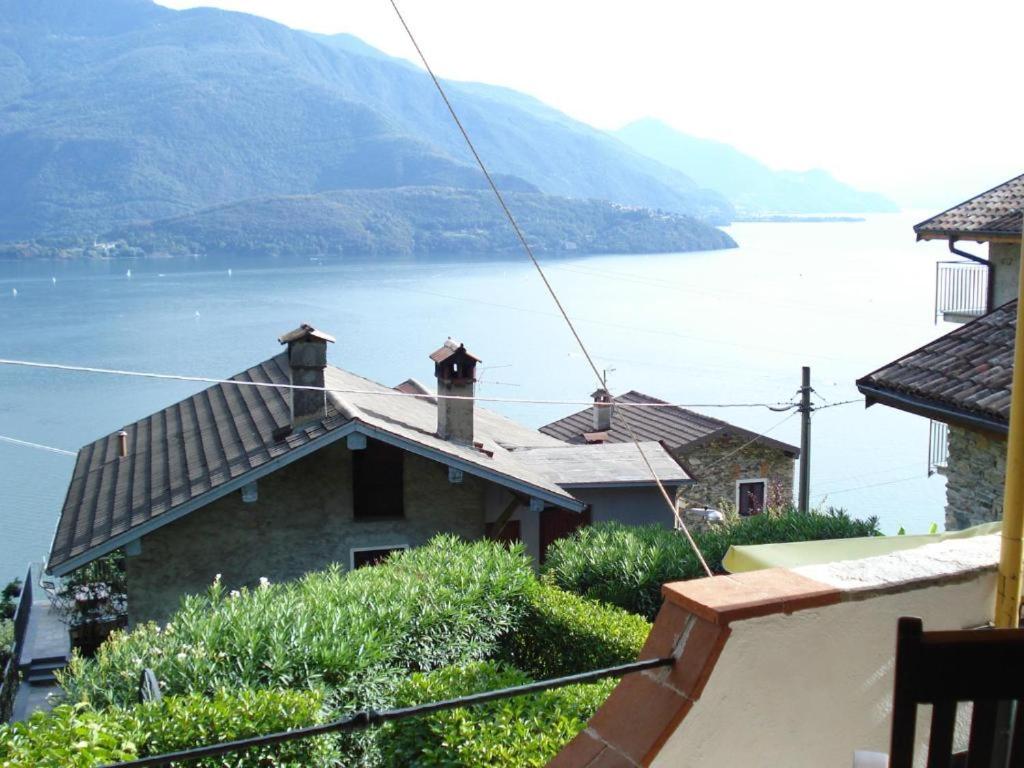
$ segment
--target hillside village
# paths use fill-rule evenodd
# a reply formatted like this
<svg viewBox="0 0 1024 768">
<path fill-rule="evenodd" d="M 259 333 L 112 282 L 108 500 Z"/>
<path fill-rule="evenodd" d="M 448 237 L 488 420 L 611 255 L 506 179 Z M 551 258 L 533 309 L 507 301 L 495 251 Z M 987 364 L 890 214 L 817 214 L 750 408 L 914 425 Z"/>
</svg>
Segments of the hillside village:
<svg viewBox="0 0 1024 768">
<path fill-rule="evenodd" d="M 116 300 L 104 298 L 103 334 L 66 319 L 69 357 L 0 353 L 0 372 L 27 378 L 35 407 L 66 436 L 83 415 L 57 381 L 90 378 L 96 430 L 79 449 L 0 434 L 4 447 L 68 462 L 45 558 L 18 550 L 20 577 L 0 592 L 0 767 L 259 766 L 657 768 L 726 766 L 1024 766 L 1024 402 L 1021 309 L 1024 173 L 984 191 L 960 189 L 960 202 L 900 232 L 935 274 L 933 332 L 923 344 L 892 359 L 895 345 L 877 338 L 877 364 L 840 383 L 818 384 L 805 364 L 799 389 L 782 401 L 751 350 L 779 342 L 757 328 L 759 306 L 742 316 L 744 357 L 720 379 L 759 396 L 679 399 L 727 357 L 701 360 L 699 338 L 659 326 L 656 359 L 614 358 L 597 351 L 580 325 L 643 334 L 602 311 L 608 294 L 564 297 L 587 266 L 547 256 L 686 254 L 743 249 L 742 229 L 719 230 L 739 215 L 776 228 L 789 216 L 892 212 L 888 198 L 845 185 L 824 171 L 782 172 L 720 142 L 693 139 L 654 119 L 605 133 L 513 90 L 438 78 L 397 3 L 389 5 L 424 66 L 393 58 L 350 36 L 307 33 L 255 16 L 204 8 L 177 11 L 145 0 L 106 0 L 94 10 L 73 3 L 0 2 L 0 52 L 26 73 L 1 89 L 3 167 L 23 182 L 0 202 L 0 252 L 17 260 L 8 306 L 58 287 L 57 271 L 42 280 L 25 263 L 86 260 L 97 282 L 137 288 L 154 314 L 179 295 L 157 286 L 183 284 L 190 301 L 213 274 L 225 284 L 215 318 L 174 306 L 175 339 L 195 367 L 147 368 L 141 351 L 177 359 Z M 942 480 L 944 524 L 909 532 L 810 492 L 830 408 L 843 406 L 861 434 L 898 412 L 928 444 L 920 475 Z M 322 257 L 373 257 L 347 266 L 428 294 L 417 274 L 373 272 L 385 256 L 404 269 L 436 252 L 491 261 L 501 252 L 526 262 L 545 309 L 499 304 L 519 277 L 495 270 L 490 292 L 433 294 L 435 312 L 469 302 L 472 321 L 436 338 L 421 305 L 393 314 L 349 286 L 332 286 L 338 326 L 315 321 L 325 313 L 310 283 L 347 280 L 322 269 Z M 511 350 L 498 308 L 541 316 L 547 333 Z M 264 286 L 295 281 L 293 257 L 309 261 L 301 301 L 287 304 Z M 516 365 L 542 371 L 543 394 L 492 374 Z M 36 513 L 20 499 L 0 508 L 7 536 Z M 742 294 L 715 289 L 716 322 L 738 312 Z M 66 115 L 89 116 L 88 135 L 50 134 Z M 204 121 L 195 93 L 235 93 Z M 151 83 L 167 90 L 144 121 L 135 106 Z M 269 259 L 238 275 L 209 255 Z M 587 385 L 554 376 L 564 357 L 585 370 Z M 16 478 L 45 500 L 49 475 Z M 107 175 L 85 173 L 107 153 L 120 158 Z M 657 365 L 676 366 L 672 388 L 651 373 Z M 893 436 L 879 428 L 867 444 L 882 453 Z M 129 355 L 102 346 L 104 335 L 128 340 Z M 698 314 L 685 293 L 674 321 Z M 646 279 L 612 270 L 602 275 L 617 283 Z M 67 180 L 51 195 L 44 182 L 56 174 Z M 154 254 L 167 264 L 141 280 Z M 746 259 L 729 270 L 773 269 Z M 847 456 L 865 443 L 849 430 Z M 289 325 L 263 332 L 287 310 Z M 445 278 L 463 278 L 459 258 Z M 880 314 L 878 329 L 902 316 Z"/>
</svg>

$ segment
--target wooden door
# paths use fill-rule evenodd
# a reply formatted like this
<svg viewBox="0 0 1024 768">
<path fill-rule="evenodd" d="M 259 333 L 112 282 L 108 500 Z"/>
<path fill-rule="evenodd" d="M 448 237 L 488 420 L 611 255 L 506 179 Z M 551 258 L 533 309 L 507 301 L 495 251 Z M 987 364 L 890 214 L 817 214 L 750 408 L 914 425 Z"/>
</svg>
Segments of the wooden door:
<svg viewBox="0 0 1024 768">
<path fill-rule="evenodd" d="M 591 523 L 591 514 L 589 509 L 581 513 L 572 512 L 558 508 L 546 508 L 540 515 L 540 560 L 542 564 L 545 560 L 548 546 L 556 540 L 572 534 L 579 528 Z"/>
</svg>

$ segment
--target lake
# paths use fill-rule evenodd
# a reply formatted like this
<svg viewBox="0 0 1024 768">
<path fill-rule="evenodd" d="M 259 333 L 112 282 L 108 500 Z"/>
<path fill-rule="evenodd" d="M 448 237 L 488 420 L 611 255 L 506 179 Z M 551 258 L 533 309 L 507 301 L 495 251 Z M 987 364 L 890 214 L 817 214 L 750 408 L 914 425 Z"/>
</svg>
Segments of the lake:
<svg viewBox="0 0 1024 768">
<path fill-rule="evenodd" d="M 483 359 L 478 395 L 521 399 L 582 400 L 596 387 L 591 373 L 526 257 L 333 260 L 190 258 L 140 261 L 0 262 L 0 357 L 223 378 L 279 352 L 276 336 L 306 321 L 338 337 L 329 351 L 331 363 L 392 386 L 410 376 L 430 383 L 433 368 L 427 357 L 450 334 Z M 861 223 L 741 223 L 727 228 L 741 247 L 727 251 L 628 256 L 567 256 L 544 259 L 552 281 L 615 393 L 635 389 L 674 402 L 692 404 L 772 403 L 794 399 L 802 365 L 811 365 L 816 406 L 857 398 L 854 380 L 952 328 L 932 323 L 935 261 L 946 256 L 941 246 L 915 243 L 911 225 L 924 216 L 876 215 Z M 922 532 L 943 521 L 944 480 L 927 476 L 928 420 L 883 407 L 859 403 L 824 409 L 813 416 L 812 501 L 846 508 L 856 516 L 877 515 L 886 531 Z M 0 435 L 72 450 L 202 388 L 196 384 L 0 366 Z M 47 553 L 74 458 L 0 442 L 0 581 L 5 582 Z M 799 445 L 799 417 L 757 408 L 698 408 L 694 409 Z M 577 410 L 580 406 L 503 403 L 488 406 L 535 427 Z"/>
</svg>

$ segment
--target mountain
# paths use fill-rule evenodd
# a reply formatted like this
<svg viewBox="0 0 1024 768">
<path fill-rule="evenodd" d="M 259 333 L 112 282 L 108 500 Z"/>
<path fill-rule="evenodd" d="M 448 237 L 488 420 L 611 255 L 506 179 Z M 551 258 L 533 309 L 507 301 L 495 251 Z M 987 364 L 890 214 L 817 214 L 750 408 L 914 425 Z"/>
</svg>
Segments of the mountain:
<svg viewBox="0 0 1024 768">
<path fill-rule="evenodd" d="M 394 59 L 349 36 L 322 36 L 294 30 L 255 16 L 206 8 L 176 11 L 142 0 L 0 0 L 0 197 L 0 240 L 84 232 L 97 233 L 132 221 L 162 219 L 253 198 L 309 195 L 331 190 L 439 186 L 481 190 L 483 179 L 426 74 L 408 62 Z M 450 95 L 502 189 L 609 201 L 688 214 L 711 223 L 726 223 L 734 212 L 723 196 L 701 188 L 686 175 L 640 155 L 615 138 L 576 121 L 535 100 L 510 90 L 469 83 L 449 83 Z"/>
<path fill-rule="evenodd" d="M 331 191 L 310 195 L 275 197 L 238 202 L 164 220 L 118 228 L 103 235 L 107 242 L 122 242 L 147 254 L 202 253 L 296 255 L 412 255 L 516 252 L 520 245 L 490 190 L 413 187 L 396 189 Z M 686 216 L 626 207 L 604 201 L 569 199 L 528 192 L 509 192 L 507 198 L 536 253 L 576 251 L 584 253 L 669 252 L 727 248 L 736 245 L 726 233 Z"/>
<path fill-rule="evenodd" d="M 777 171 L 726 144 L 683 134 L 658 120 L 644 119 L 628 125 L 612 134 L 637 151 L 691 177 L 700 185 L 719 191 L 731 201 L 741 214 L 786 213 L 849 213 L 892 212 L 899 209 L 895 204 L 880 194 L 858 190 L 840 182 L 823 170 L 812 170 L 803 172 Z"/>
</svg>

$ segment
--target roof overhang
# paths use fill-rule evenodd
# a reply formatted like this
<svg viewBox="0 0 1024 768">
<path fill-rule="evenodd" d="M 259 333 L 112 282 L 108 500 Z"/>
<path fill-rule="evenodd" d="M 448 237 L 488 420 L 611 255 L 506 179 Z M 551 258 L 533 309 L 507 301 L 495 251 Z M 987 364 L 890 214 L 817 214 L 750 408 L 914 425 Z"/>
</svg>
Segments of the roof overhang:
<svg viewBox="0 0 1024 768">
<path fill-rule="evenodd" d="M 1008 423 L 1004 420 L 965 410 L 922 397 L 894 391 L 858 381 L 857 386 L 859 391 L 866 396 L 867 408 L 876 403 L 880 403 L 897 409 L 949 424 L 953 424 L 1003 437 L 1008 434 Z"/>
<path fill-rule="evenodd" d="M 954 241 L 994 242 L 1021 243 L 1023 235 L 1004 232 L 962 231 L 923 230 L 916 232 L 917 241 L 929 241 L 933 240 Z"/>
<path fill-rule="evenodd" d="M 748 445 L 756 444 L 778 450 L 793 458 L 798 458 L 800 453 L 799 448 L 767 436 L 739 427 L 729 425 L 686 443 L 678 448 L 678 452 L 685 455 L 709 442 L 726 437 L 734 437 L 741 440 L 749 441 Z"/>
<path fill-rule="evenodd" d="M 583 512 L 587 505 L 579 500 L 550 491 L 506 474 L 442 452 L 354 419 L 343 426 L 328 432 L 322 436 L 269 461 L 137 526 L 131 528 L 52 567 L 47 566 L 46 572 L 55 576 L 64 576 L 102 556 L 110 553 L 223 497 L 353 433 L 359 433 L 480 478 L 573 512 Z"/>
<path fill-rule="evenodd" d="M 598 482 L 558 483 L 559 487 L 569 490 L 633 488 L 657 488 L 657 484 L 653 479 L 644 481 Z M 692 484 L 696 482 L 692 477 L 685 479 L 662 479 L 661 484 L 666 487 L 672 487 Z"/>
</svg>

